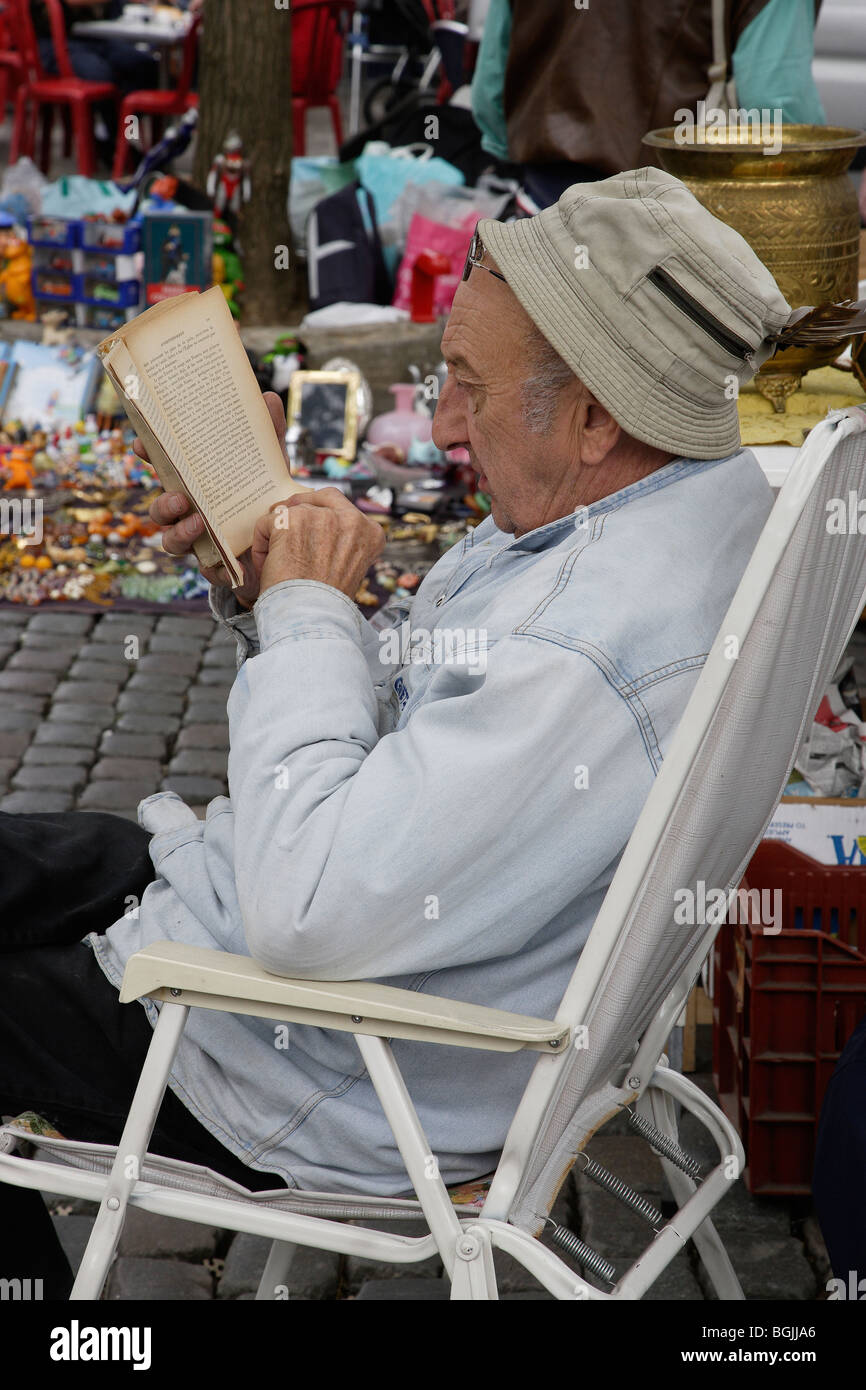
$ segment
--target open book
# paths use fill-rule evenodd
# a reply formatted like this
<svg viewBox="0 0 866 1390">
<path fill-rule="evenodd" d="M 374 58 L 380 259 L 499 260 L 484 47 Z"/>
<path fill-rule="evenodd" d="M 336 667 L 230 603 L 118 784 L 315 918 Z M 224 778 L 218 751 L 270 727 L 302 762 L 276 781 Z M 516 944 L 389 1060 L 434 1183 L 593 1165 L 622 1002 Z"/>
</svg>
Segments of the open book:
<svg viewBox="0 0 866 1390">
<path fill-rule="evenodd" d="M 96 348 L 165 491 L 183 491 L 202 516 L 207 532 L 193 547 L 201 566 L 225 565 L 234 588 L 244 580 L 237 558 L 251 545 L 256 520 L 288 495 L 305 490 L 289 473 L 274 427 L 221 288 L 216 286 L 203 293 L 191 292 L 160 302 L 107 337 Z"/>
</svg>

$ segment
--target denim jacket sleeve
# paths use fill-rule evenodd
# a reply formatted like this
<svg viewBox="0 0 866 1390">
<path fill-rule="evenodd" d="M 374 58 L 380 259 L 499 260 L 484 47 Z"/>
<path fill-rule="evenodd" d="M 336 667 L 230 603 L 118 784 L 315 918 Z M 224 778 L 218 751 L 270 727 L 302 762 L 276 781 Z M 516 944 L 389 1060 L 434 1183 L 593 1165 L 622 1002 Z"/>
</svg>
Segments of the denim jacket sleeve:
<svg viewBox="0 0 866 1390">
<path fill-rule="evenodd" d="M 564 644 L 512 632 L 489 651 L 485 673 L 444 665 L 436 670 L 425 698 L 394 730 L 383 734 L 365 623 L 352 602 L 329 585 L 289 580 L 269 590 L 255 605 L 261 652 L 244 664 L 229 699 L 229 788 L 233 807 L 236 888 L 250 955 L 274 973 L 329 979 L 378 978 L 474 962 L 517 952 L 603 874 L 622 850 L 654 776 L 634 713 L 594 660 Z"/>
</svg>

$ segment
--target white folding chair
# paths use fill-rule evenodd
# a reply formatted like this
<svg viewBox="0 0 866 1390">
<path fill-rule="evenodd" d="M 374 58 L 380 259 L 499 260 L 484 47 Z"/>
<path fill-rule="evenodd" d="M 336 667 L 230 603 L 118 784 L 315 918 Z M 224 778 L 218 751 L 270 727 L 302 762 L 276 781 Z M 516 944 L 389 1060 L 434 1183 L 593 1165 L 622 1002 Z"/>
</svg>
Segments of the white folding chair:
<svg viewBox="0 0 866 1390">
<path fill-rule="evenodd" d="M 273 1239 L 257 1298 L 279 1298 L 294 1243 L 408 1266 L 438 1251 L 456 1299 L 496 1299 L 493 1248 L 509 1252 L 558 1299 L 639 1299 L 691 1237 L 720 1298 L 744 1297 L 709 1214 L 743 1165 L 743 1144 L 721 1110 L 689 1080 L 668 1067 L 661 1050 L 719 926 L 715 923 L 677 924 L 673 911 L 683 889 L 734 891 L 787 782 L 797 749 L 866 600 L 866 535 L 830 533 L 827 503 L 858 493 L 866 478 L 866 411 L 836 411 L 811 432 L 772 511 L 694 689 L 667 758 L 651 790 L 554 1021 L 539 1020 L 362 982 L 310 982 L 269 975 L 249 958 L 159 942 L 128 963 L 121 998 L 162 1000 L 160 1016 L 120 1144 L 116 1148 L 39 1138 L 39 1158 L 21 1157 L 14 1147 L 31 1136 L 9 1125 L 0 1130 L 0 1181 L 100 1201 L 99 1212 L 72 1292 L 74 1300 L 99 1296 L 130 1203 L 146 1210 Z M 146 1154 L 176 1048 L 190 1007 L 203 1007 L 352 1031 L 401 1152 L 416 1201 L 292 1191 L 250 1193 L 207 1170 Z M 540 1055 L 511 1126 L 483 1208 L 456 1207 L 440 1177 L 387 1039 L 395 1037 L 506 1051 L 534 1048 Z M 585 1274 L 540 1240 L 562 1180 L 593 1133 L 624 1109 L 659 1157 L 679 1209 L 668 1221 L 603 1168 L 593 1175 L 648 1219 L 647 1249 L 619 1278 L 599 1253 L 559 1226 L 555 1237 Z M 678 1144 L 677 1105 L 702 1122 L 718 1148 L 718 1162 L 706 1175 Z M 430 1232 L 419 1238 L 347 1224 L 348 1220 L 395 1220 L 423 1215 Z"/>
</svg>

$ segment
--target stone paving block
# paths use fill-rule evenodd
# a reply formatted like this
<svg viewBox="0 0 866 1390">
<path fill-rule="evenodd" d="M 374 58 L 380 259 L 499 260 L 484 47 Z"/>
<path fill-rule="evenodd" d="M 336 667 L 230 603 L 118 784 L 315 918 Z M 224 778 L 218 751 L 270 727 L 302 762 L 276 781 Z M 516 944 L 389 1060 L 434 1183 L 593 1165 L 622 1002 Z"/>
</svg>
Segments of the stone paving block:
<svg viewBox="0 0 866 1390">
<path fill-rule="evenodd" d="M 450 1300 L 450 1281 L 446 1279 L 403 1278 L 389 1279 L 372 1279 L 365 1281 L 355 1297 L 359 1301 L 443 1301 Z"/>
<path fill-rule="evenodd" d="M 206 638 L 210 636 L 215 626 L 215 619 L 209 614 L 192 615 L 180 614 L 164 614 L 157 619 L 155 631 L 159 634 L 182 635 L 200 635 Z"/>
<path fill-rule="evenodd" d="M 182 1259 L 192 1263 L 199 1263 L 214 1255 L 221 1232 L 216 1228 L 147 1212 L 130 1205 L 118 1245 L 118 1255 L 159 1259 Z"/>
<path fill-rule="evenodd" d="M 155 787 L 162 773 L 162 764 L 157 760 L 117 757 L 103 757 L 94 765 L 90 777 L 94 781 L 105 778 L 116 780 L 128 780 L 132 782 L 147 782 L 152 780 Z"/>
<path fill-rule="evenodd" d="M 367 1280 L 385 1280 L 406 1276 L 416 1279 L 437 1279 L 441 1276 L 443 1267 L 440 1257 L 435 1253 L 416 1263 L 407 1264 L 390 1264 L 386 1262 L 349 1255 L 345 1257 L 344 1276 L 350 1290 L 357 1291 Z M 421 1219 L 408 1221 L 380 1221 L 372 1220 L 356 1221 L 349 1224 L 385 1231 L 403 1236 L 417 1237 L 430 1233 L 427 1224 Z"/>
<path fill-rule="evenodd" d="M 49 611 L 38 613 L 30 619 L 28 626 L 30 631 L 39 632 L 56 632 L 63 636 L 74 634 L 83 635 L 90 631 L 94 622 L 93 615 L 63 611 L 57 612 Z"/>
<path fill-rule="evenodd" d="M 0 783 L 5 785 L 19 763 L 18 757 L 5 757 L 0 759 Z M 25 752 L 25 759 L 27 755 Z"/>
<path fill-rule="evenodd" d="M 136 758 L 161 761 L 166 757 L 167 747 L 167 738 L 156 734 L 135 734 L 115 731 L 108 728 L 103 735 L 100 745 L 100 754 L 111 757 Z"/>
<path fill-rule="evenodd" d="M 40 715 L 44 714 L 49 704 L 49 697 L 45 695 L 35 695 L 16 692 L 13 698 L 6 702 L 1 702 L 0 707 L 7 707 L 19 713 L 31 713 Z"/>
<path fill-rule="evenodd" d="M 92 641 L 80 647 L 78 654 L 79 660 L 93 663 L 98 667 L 116 665 L 126 667 L 131 674 L 136 668 L 136 660 L 125 655 L 124 647 L 127 634 L 118 631 L 113 642 L 107 641 Z"/>
<path fill-rule="evenodd" d="M 48 766 L 77 765 L 88 767 L 92 762 L 95 755 L 91 749 L 72 746 L 33 743 L 24 753 L 23 762 L 25 766 L 38 765 Z"/>
<path fill-rule="evenodd" d="M 3 669 L 0 673 L 0 697 L 20 693 L 36 695 L 50 695 L 57 687 L 59 678 L 56 673 L 44 671 Z"/>
<path fill-rule="evenodd" d="M 203 1266 L 173 1260 L 123 1256 L 117 1259 L 110 1273 L 105 1297 L 110 1301 L 201 1301 L 213 1299 L 213 1288 L 211 1276 Z"/>
<path fill-rule="evenodd" d="M 181 716 L 184 705 L 183 694 L 164 691 L 156 691 L 150 688 L 130 689 L 128 684 L 118 698 L 116 705 L 118 713 L 123 714 L 145 713 L 155 715 L 165 714 L 172 716 Z"/>
<path fill-rule="evenodd" d="M 206 802 L 215 797 L 226 794 L 226 784 L 224 780 L 215 778 L 178 774 L 173 774 L 164 778 L 161 784 L 160 790 L 171 790 L 177 792 L 186 802 Z"/>
<path fill-rule="evenodd" d="M 654 1195 L 657 1202 L 663 1192 L 667 1196 L 667 1187 L 660 1161 L 652 1151 L 648 1143 L 633 1132 L 626 1135 L 608 1134 L 606 1130 L 601 1134 L 595 1135 L 587 1146 L 588 1155 L 640 1193 Z"/>
<path fill-rule="evenodd" d="M 683 1252 L 672 1261 L 643 1297 L 645 1301 L 705 1301 L 702 1289 L 691 1267 L 687 1253 Z"/>
<path fill-rule="evenodd" d="M 11 608 L 0 610 L 0 628 L 7 626 L 12 629 L 26 626 L 29 622 L 32 616 L 32 609 L 23 608 Z"/>
<path fill-rule="evenodd" d="M 53 721 L 66 724 L 79 723 L 101 730 L 108 728 L 114 720 L 114 709 L 112 704 L 81 703 L 70 701 L 60 701 L 52 704 L 47 716 L 49 722 Z"/>
<path fill-rule="evenodd" d="M 69 652 L 72 658 L 81 650 L 82 638 L 78 636 L 64 637 L 57 633 L 49 632 L 33 632 L 28 627 L 21 631 L 20 650 L 51 650 Z"/>
<path fill-rule="evenodd" d="M 87 780 L 87 769 L 77 765 L 32 765 L 21 767 L 12 780 L 13 788 L 17 791 L 25 791 L 51 789 L 61 792 L 75 793 L 84 786 Z"/>
<path fill-rule="evenodd" d="M 167 652 L 161 651 L 151 652 L 141 657 L 137 664 L 137 672 L 141 674 L 170 674 L 191 679 L 199 669 L 201 656 L 196 652 Z"/>
<path fill-rule="evenodd" d="M 58 672 L 64 672 L 70 665 L 74 655 L 66 648 L 48 647 L 44 648 L 27 646 L 16 650 L 9 660 L 5 669 L 10 670 L 38 670 Z"/>
<path fill-rule="evenodd" d="M 30 743 L 33 736 L 30 731 L 22 729 L 16 729 L 11 731 L 0 731 L 0 757 L 14 757 L 23 753 Z M 38 730 L 35 737 L 38 737 Z"/>
<path fill-rule="evenodd" d="M 230 644 L 222 644 L 208 647 L 204 653 L 202 664 L 205 669 L 219 669 L 225 671 L 230 671 L 234 676 L 236 665 L 236 647 L 234 643 Z"/>
<path fill-rule="evenodd" d="M 227 777 L 227 755 L 225 750 L 211 751 L 199 748 L 183 750 L 174 756 L 169 765 L 169 775 L 188 774 L 193 776 L 214 777 L 224 781 Z"/>
<path fill-rule="evenodd" d="M 207 723 L 227 725 L 227 696 L 221 693 L 205 696 L 198 693 L 188 699 L 185 715 L 185 724 Z"/>
<path fill-rule="evenodd" d="M 58 718 L 42 724 L 36 731 L 33 744 L 60 747 L 73 747 L 91 750 L 95 748 L 102 731 L 99 725 L 75 722 L 68 723 Z"/>
<path fill-rule="evenodd" d="M 75 703 L 87 705 L 112 705 L 123 683 L 119 680 L 106 679 L 95 681 L 66 680 L 57 687 L 54 697 L 54 703 Z"/>
<path fill-rule="evenodd" d="M 116 723 L 116 729 L 120 732 L 139 734 L 157 734 L 170 738 L 177 733 L 181 726 L 181 720 L 179 715 L 160 714 L 149 714 L 141 712 L 129 712 L 121 715 Z"/>
<path fill-rule="evenodd" d="M 179 751 L 190 749 L 227 749 L 229 745 L 229 737 L 227 720 L 222 722 L 196 723 L 186 724 L 179 733 L 175 748 Z"/>
<path fill-rule="evenodd" d="M 121 689 L 135 669 L 134 664 L 121 659 L 114 661 L 97 663 L 87 660 L 77 659 L 66 673 L 66 679 L 70 681 L 99 682 L 106 681 L 114 683 Z"/>
<path fill-rule="evenodd" d="M 42 721 L 39 713 L 18 710 L 13 703 L 7 708 L 0 704 L 0 730 L 7 731 L 19 729 L 32 731 L 36 729 Z"/>
<path fill-rule="evenodd" d="M 313 1300 L 336 1299 L 341 1256 L 336 1253 L 295 1246 L 285 1285 L 290 1299 Z M 216 1295 L 218 1299 L 238 1299 L 256 1292 L 264 1269 L 271 1242 L 267 1239 L 241 1232 L 235 1236 L 229 1249 Z"/>
<path fill-rule="evenodd" d="M 788 1301 L 814 1300 L 817 1292 L 817 1279 L 806 1258 L 800 1241 L 792 1237 L 781 1239 L 767 1237 L 746 1231 L 725 1233 L 723 1240 L 729 1256 L 740 1281 L 747 1301 L 783 1300 Z M 716 1298 L 703 1267 L 698 1266 L 698 1278 L 708 1300 Z"/>
<path fill-rule="evenodd" d="M 133 783 L 126 780 L 120 781 L 102 779 L 87 785 L 78 802 L 79 809 L 101 809 L 115 811 L 130 810 L 142 799 L 152 794 L 156 789 L 151 782 Z"/>
<path fill-rule="evenodd" d="M 94 1224 L 94 1216 L 79 1214 L 71 1214 L 62 1216 L 54 1215 L 52 1219 L 55 1230 L 72 1269 L 73 1273 L 77 1272 Z"/>
<path fill-rule="evenodd" d="M 791 1236 L 791 1219 L 789 1206 L 776 1200 L 753 1196 L 747 1190 L 742 1180 L 730 1182 L 728 1190 L 713 1210 L 712 1219 L 723 1238 L 727 1240 L 727 1233 L 736 1231 L 777 1238 L 785 1238 Z"/>
<path fill-rule="evenodd" d="M 197 683 L 200 687 L 211 688 L 224 688 L 227 695 L 233 683 L 236 674 L 234 668 L 229 671 L 222 667 L 202 667 L 197 676 Z"/>
<path fill-rule="evenodd" d="M 156 693 L 177 694 L 182 694 L 187 691 L 189 684 L 189 677 L 175 674 L 169 671 L 148 671 L 135 673 L 126 686 L 127 691 L 143 691 Z"/>
<path fill-rule="evenodd" d="M 38 791 L 14 791 L 4 797 L 0 802 L 0 810 L 17 814 L 34 814 L 67 810 L 72 809 L 73 799 L 71 795 L 53 791 L 42 790 Z"/>
<path fill-rule="evenodd" d="M 826 1287 L 827 1281 L 834 1276 L 825 1243 L 818 1223 L 814 1215 L 810 1215 L 803 1221 L 801 1230 L 804 1246 L 804 1250 L 812 1266 L 816 1272 L 816 1277 L 819 1287 Z"/>
<path fill-rule="evenodd" d="M 19 649 L 14 643 L 5 643 L 0 640 L 0 668 L 5 668 L 10 657 Z"/>
<path fill-rule="evenodd" d="M 151 638 L 148 645 L 148 654 L 165 653 L 185 653 L 196 652 L 201 653 L 204 649 L 204 639 L 201 635 L 191 634 L 185 634 L 181 632 L 176 634 L 162 633 L 155 633 Z"/>
</svg>

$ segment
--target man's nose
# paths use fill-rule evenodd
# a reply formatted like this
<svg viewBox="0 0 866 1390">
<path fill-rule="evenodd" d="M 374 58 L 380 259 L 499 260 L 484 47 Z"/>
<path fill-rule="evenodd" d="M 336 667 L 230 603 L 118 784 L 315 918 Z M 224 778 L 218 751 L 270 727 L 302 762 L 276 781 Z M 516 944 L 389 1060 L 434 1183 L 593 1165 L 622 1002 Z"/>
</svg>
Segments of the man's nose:
<svg viewBox="0 0 866 1390">
<path fill-rule="evenodd" d="M 455 401 L 456 389 L 452 381 L 448 378 L 440 392 L 433 420 L 432 439 L 435 445 L 444 452 L 459 447 L 465 447 L 467 443 L 465 421 L 463 412 Z"/>
</svg>

